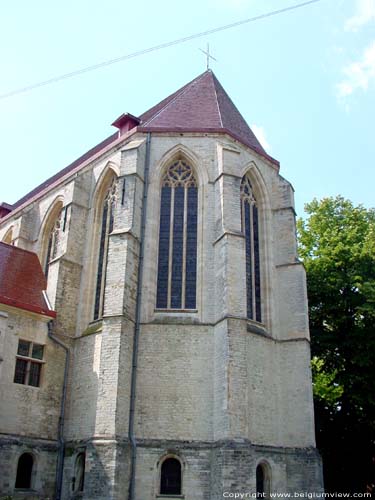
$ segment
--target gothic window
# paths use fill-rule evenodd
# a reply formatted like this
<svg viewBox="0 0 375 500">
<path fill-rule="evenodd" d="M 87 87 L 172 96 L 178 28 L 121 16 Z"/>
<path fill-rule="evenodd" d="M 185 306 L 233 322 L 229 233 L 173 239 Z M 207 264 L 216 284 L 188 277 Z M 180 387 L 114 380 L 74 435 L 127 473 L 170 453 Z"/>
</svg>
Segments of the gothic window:
<svg viewBox="0 0 375 500">
<path fill-rule="evenodd" d="M 181 465 L 180 461 L 175 458 L 168 458 L 163 461 L 161 468 L 160 485 L 160 495 L 181 495 Z"/>
<path fill-rule="evenodd" d="M 16 361 L 14 380 L 15 383 L 37 387 L 40 387 L 41 372 L 43 363 L 44 347 L 43 345 L 20 339 L 19 340 Z"/>
<path fill-rule="evenodd" d="M 18 461 L 16 480 L 15 484 L 15 488 L 22 489 L 30 489 L 32 480 L 32 472 L 34 463 L 33 456 L 29 453 L 23 453 L 20 457 Z"/>
<path fill-rule="evenodd" d="M 44 268 L 46 278 L 48 278 L 49 267 L 51 262 L 56 258 L 58 251 L 59 244 L 61 236 L 61 231 L 65 229 L 65 225 L 64 221 L 66 210 L 61 208 L 48 234 L 48 240 L 47 244 Z"/>
<path fill-rule="evenodd" d="M 197 183 L 192 168 L 182 160 L 178 160 L 169 167 L 162 180 L 160 215 L 158 270 L 157 293 L 157 308 L 164 309 L 196 309 L 197 255 L 197 226 L 198 192 Z"/>
<path fill-rule="evenodd" d="M 241 183 L 241 204 L 242 230 L 245 236 L 246 250 L 246 293 L 247 315 L 248 318 L 256 321 L 261 322 L 261 294 L 260 271 L 259 231 L 258 209 L 257 204 L 249 178 L 245 175 Z"/>
<path fill-rule="evenodd" d="M 74 471 L 74 475 L 72 479 L 72 488 L 74 493 L 82 492 L 84 489 L 85 464 L 85 454 L 86 453 L 82 452 L 78 454 L 76 458 Z"/>
<path fill-rule="evenodd" d="M 265 463 L 259 463 L 256 469 L 256 493 L 258 498 L 268 499 L 270 495 L 270 473 L 268 465 Z"/>
<path fill-rule="evenodd" d="M 107 260 L 109 236 L 113 229 L 114 210 L 117 197 L 117 180 L 114 178 L 107 191 L 103 204 L 99 220 L 100 228 L 100 234 L 98 254 L 98 259 L 96 279 L 95 297 L 94 304 L 94 320 L 98 319 L 102 316 L 104 308 L 104 292 L 106 276 Z"/>
</svg>

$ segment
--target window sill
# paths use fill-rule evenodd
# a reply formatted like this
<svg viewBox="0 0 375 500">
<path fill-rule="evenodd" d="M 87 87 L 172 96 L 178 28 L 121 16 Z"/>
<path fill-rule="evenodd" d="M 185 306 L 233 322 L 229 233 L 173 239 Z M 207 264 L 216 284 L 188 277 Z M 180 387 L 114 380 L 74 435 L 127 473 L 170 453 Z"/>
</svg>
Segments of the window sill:
<svg viewBox="0 0 375 500">
<path fill-rule="evenodd" d="M 36 386 L 28 384 L 21 383 L 19 382 L 15 382 L 13 381 L 14 384 L 21 387 L 30 388 L 34 390 L 37 389 L 38 391 L 41 387 L 41 385 Z M 28 491 L 30 490 L 26 490 L 24 491 Z M 21 488 L 20 490 L 22 490 Z"/>
<path fill-rule="evenodd" d="M 267 331 L 266 325 L 262 323 L 254 321 L 254 320 L 247 319 L 247 331 L 253 333 L 270 338 L 271 338 L 271 336 Z"/>
<path fill-rule="evenodd" d="M 168 494 L 157 494 L 156 496 L 157 500 L 159 498 L 165 498 L 170 500 L 174 500 L 183 499 L 186 497 L 184 495 Z"/>
<path fill-rule="evenodd" d="M 93 334 L 100 333 L 102 330 L 102 320 L 100 317 L 100 319 L 90 322 L 87 328 L 83 331 L 81 337 Z"/>
<path fill-rule="evenodd" d="M 155 308 L 154 312 L 158 313 L 185 314 L 193 314 L 198 312 L 198 310 L 196 309 L 167 309 Z"/>
</svg>

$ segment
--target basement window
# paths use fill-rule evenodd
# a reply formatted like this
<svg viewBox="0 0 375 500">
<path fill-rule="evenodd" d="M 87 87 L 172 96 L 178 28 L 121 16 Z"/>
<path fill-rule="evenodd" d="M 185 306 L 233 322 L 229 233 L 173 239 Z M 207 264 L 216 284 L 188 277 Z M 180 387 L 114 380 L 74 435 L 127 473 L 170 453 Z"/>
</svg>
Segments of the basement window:
<svg viewBox="0 0 375 500">
<path fill-rule="evenodd" d="M 16 361 L 14 380 L 15 383 L 37 387 L 40 387 L 41 373 L 42 369 L 44 352 L 44 347 L 43 345 L 20 339 L 19 340 Z"/>
<path fill-rule="evenodd" d="M 180 461 L 175 458 L 167 458 L 162 464 L 161 468 L 160 485 L 160 495 L 181 495 L 181 488 L 182 484 L 181 477 L 181 465 Z"/>
<path fill-rule="evenodd" d="M 18 460 L 17 471 L 15 486 L 16 489 L 26 489 L 26 490 L 31 488 L 32 479 L 32 475 L 34 462 L 33 456 L 29 453 L 23 453 Z"/>
</svg>

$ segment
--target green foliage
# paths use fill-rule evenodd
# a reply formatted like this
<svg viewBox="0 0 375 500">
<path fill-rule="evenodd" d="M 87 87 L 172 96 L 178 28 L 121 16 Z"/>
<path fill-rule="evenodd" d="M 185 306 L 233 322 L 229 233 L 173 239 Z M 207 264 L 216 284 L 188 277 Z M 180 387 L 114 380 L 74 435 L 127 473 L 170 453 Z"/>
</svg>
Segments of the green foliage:
<svg viewBox="0 0 375 500">
<path fill-rule="evenodd" d="M 337 405 L 343 393 L 343 387 L 336 382 L 337 370 L 328 373 L 324 368 L 324 360 L 314 356 L 311 361 L 313 380 L 313 390 L 314 396 L 324 402 L 326 402 L 333 406 Z"/>
<path fill-rule="evenodd" d="M 298 219 L 299 252 L 307 271 L 314 392 L 317 427 L 317 437 L 325 462 L 326 482 L 331 490 L 342 491 L 344 486 L 351 491 L 359 491 L 375 482 L 372 460 L 375 455 L 375 239 L 375 210 L 355 205 L 341 197 L 313 201 L 304 207 L 308 215 L 307 220 Z M 354 464 L 350 459 L 357 448 L 359 454 Z"/>
</svg>

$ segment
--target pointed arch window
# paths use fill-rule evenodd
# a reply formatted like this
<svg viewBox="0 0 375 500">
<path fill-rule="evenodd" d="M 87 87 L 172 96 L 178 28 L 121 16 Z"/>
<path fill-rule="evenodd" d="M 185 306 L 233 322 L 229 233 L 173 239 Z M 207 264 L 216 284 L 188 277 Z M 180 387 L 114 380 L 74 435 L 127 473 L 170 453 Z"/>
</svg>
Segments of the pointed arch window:
<svg viewBox="0 0 375 500">
<path fill-rule="evenodd" d="M 260 265 L 259 234 L 259 227 L 258 206 L 253 191 L 251 183 L 248 176 L 244 176 L 241 183 L 241 204 L 242 230 L 245 236 L 246 252 L 246 295 L 247 315 L 248 319 L 260 322 L 262 321 L 261 312 L 261 288 Z"/>
<path fill-rule="evenodd" d="M 56 216 L 54 217 L 54 221 L 48 233 L 48 239 L 46 249 L 44 264 L 44 270 L 46 278 L 48 278 L 49 268 L 51 261 L 56 258 L 58 251 L 60 241 L 61 237 L 61 231 L 65 229 L 64 216 L 65 218 L 65 208 L 61 207 L 58 211 Z"/>
<path fill-rule="evenodd" d="M 114 177 L 106 193 L 100 215 L 100 234 L 98 254 L 95 295 L 94 306 L 94 320 L 98 319 L 102 316 L 104 308 L 104 292 L 106 276 L 108 249 L 109 235 L 113 229 L 114 211 L 117 198 L 117 179 Z"/>
<path fill-rule="evenodd" d="M 32 476 L 34 461 L 33 456 L 29 453 L 23 453 L 19 458 L 17 467 L 17 471 L 15 484 L 15 488 L 20 489 L 30 489 L 32 481 Z"/>
<path fill-rule="evenodd" d="M 157 293 L 157 308 L 164 309 L 196 309 L 197 255 L 197 226 L 198 192 L 197 183 L 192 169 L 187 163 L 180 159 L 170 166 L 162 179 L 160 215 L 158 270 Z"/>
<path fill-rule="evenodd" d="M 75 463 L 74 471 L 74 475 L 72 479 L 72 488 L 73 492 L 80 492 L 84 491 L 85 466 L 86 455 L 85 452 L 82 452 L 77 455 Z"/>
<path fill-rule="evenodd" d="M 256 498 L 268 499 L 270 498 L 271 480 L 270 467 L 265 463 L 261 463 L 257 465 L 256 472 Z"/>
<path fill-rule="evenodd" d="M 160 483 L 160 495 L 181 495 L 181 490 L 182 482 L 181 465 L 180 461 L 175 458 L 168 458 L 163 461 L 161 468 Z"/>
<path fill-rule="evenodd" d="M 49 266 L 51 261 L 56 257 L 59 239 L 61 225 L 60 221 L 61 217 L 61 210 L 50 232 L 48 240 L 47 250 L 45 264 L 45 274 L 47 278 L 48 276 Z"/>
</svg>

